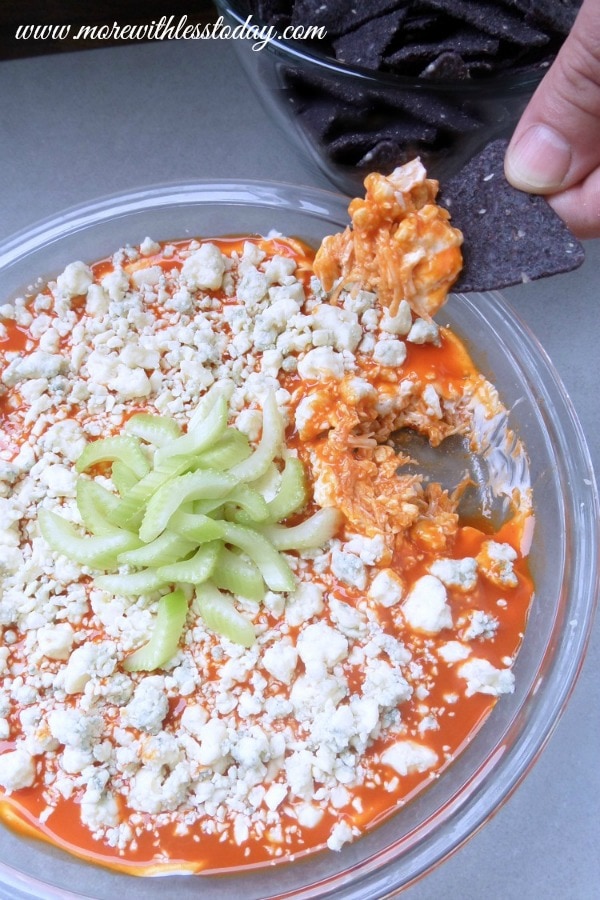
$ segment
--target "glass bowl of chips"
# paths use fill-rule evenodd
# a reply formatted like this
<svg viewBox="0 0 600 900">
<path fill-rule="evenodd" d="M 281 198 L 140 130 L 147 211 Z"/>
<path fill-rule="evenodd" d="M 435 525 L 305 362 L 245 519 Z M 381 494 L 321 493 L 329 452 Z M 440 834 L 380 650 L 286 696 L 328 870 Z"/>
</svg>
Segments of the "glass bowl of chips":
<svg viewBox="0 0 600 900">
<path fill-rule="evenodd" d="M 379 0 L 375 3 L 356 4 L 341 0 L 330 4 L 312 0 L 262 2 L 258 0 L 217 0 L 217 6 L 238 37 L 232 42 L 251 82 L 278 122 L 340 190 L 355 194 L 369 170 L 387 172 L 419 155 L 433 178 L 450 178 L 489 141 L 510 135 L 529 99 L 571 27 L 580 0 L 540 6 L 519 0 L 481 4 L 437 0 L 424 4 Z M 305 40 L 287 39 L 292 34 Z"/>
<path fill-rule="evenodd" d="M 240 871 L 200 874 L 170 873 L 160 877 L 137 877 L 96 865 L 92 853 L 87 861 L 21 831 L 1 826 L 0 897 L 41 899 L 74 896 L 106 900 L 120 893 L 132 900 L 162 900 L 166 895 L 192 900 L 200 894 L 209 900 L 288 898 L 303 900 L 331 897 L 359 900 L 387 897 L 426 874 L 481 827 L 526 775 L 549 738 L 570 695 L 586 648 L 598 586 L 599 506 L 589 457 L 576 415 L 554 369 L 539 345 L 499 293 L 451 295 L 439 318 L 464 341 L 479 369 L 496 384 L 508 412 L 508 424 L 528 450 L 536 517 L 530 560 L 537 595 L 515 668 L 516 690 L 504 697 L 464 751 L 426 790 L 339 852 L 317 852 Z M 4 304 L 58 273 L 72 260 L 97 261 L 121 245 L 141 243 L 148 234 L 156 241 L 237 234 L 280 232 L 318 246 L 324 236 L 342 230 L 348 222 L 346 198 L 311 188 L 266 183 L 206 182 L 158 186 L 101 199 L 54 217 L 4 242 L 0 248 Z M 227 865 L 227 845 L 214 867 Z"/>
</svg>

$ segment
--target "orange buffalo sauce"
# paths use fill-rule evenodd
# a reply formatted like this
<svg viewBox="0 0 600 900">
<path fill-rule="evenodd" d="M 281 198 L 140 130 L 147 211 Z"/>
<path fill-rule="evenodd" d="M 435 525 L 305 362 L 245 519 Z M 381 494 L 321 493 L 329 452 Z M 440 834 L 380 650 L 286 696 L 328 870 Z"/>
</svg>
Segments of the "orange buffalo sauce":
<svg viewBox="0 0 600 900">
<path fill-rule="evenodd" d="M 70 853 L 116 869 L 144 875 L 167 870 L 218 871 L 283 862 L 325 846 L 341 821 L 357 836 L 397 810 L 444 772 L 491 712 L 499 694 L 468 690 L 468 680 L 460 672 L 461 660 L 446 660 L 440 650 L 453 642 L 464 648 L 465 658 L 484 659 L 497 670 L 508 671 L 521 643 L 534 590 L 521 549 L 531 520 L 530 507 L 516 496 L 513 516 L 494 536 L 459 520 L 455 500 L 436 487 L 404 475 L 386 440 L 397 427 L 417 427 L 435 443 L 456 432 L 469 433 L 469 414 L 462 402 L 482 381 L 461 341 L 444 329 L 436 343 L 407 343 L 406 361 L 395 367 L 375 363 L 371 349 L 355 348 L 351 372 L 342 379 L 310 382 L 291 367 L 281 368 L 276 379 L 289 396 L 286 444 L 304 461 L 312 492 L 309 507 L 295 522 L 320 505 L 335 505 L 347 514 L 333 549 L 360 559 L 357 537 L 380 544 L 371 562 L 362 563 L 366 581 L 362 587 L 345 579 L 332 562 L 331 547 L 322 554 L 294 554 L 299 582 L 320 586 L 323 608 L 299 624 L 277 608 L 244 609 L 272 648 L 279 640 L 294 646 L 307 626 L 319 622 L 345 636 L 349 651 L 327 674 L 343 680 L 346 694 L 337 707 L 364 691 L 370 659 L 403 673 L 412 694 L 394 709 L 382 708 L 380 729 L 374 728 L 360 751 L 349 745 L 336 790 L 324 774 L 315 775 L 312 797 L 289 788 L 284 763 L 265 764 L 264 780 L 244 809 L 245 823 L 233 825 L 239 810 L 229 796 L 212 812 L 191 798 L 211 767 L 192 762 L 190 790 L 176 807 L 150 813 L 128 805 L 136 762 L 130 772 L 112 764 L 109 786 L 116 803 L 115 824 L 91 830 L 80 817 L 86 781 L 73 776 L 68 797 L 53 789 L 58 777 L 65 783 L 63 744 L 35 755 L 35 783 L 5 794 L 0 804 L 0 815 L 12 829 L 53 842 Z M 265 732 L 285 736 L 288 757 L 305 741 L 312 725 L 300 722 L 296 708 L 268 720 L 263 716 L 266 700 L 289 699 L 293 684 L 309 670 L 300 657 L 290 685 L 269 675 L 260 651 L 257 662 L 218 695 L 235 699 L 234 709 L 223 715 L 235 733 L 256 724 Z M 10 460 L 26 439 L 35 442 L 52 420 L 75 419 L 84 429 L 100 420 L 107 434 L 116 430 L 134 411 L 161 409 L 153 393 L 146 400 L 113 398 L 104 415 L 68 400 L 51 408 L 46 426 L 24 421 L 29 407 L 17 384 L 0 397 L 1 448 Z M 168 687 L 169 707 L 160 731 L 179 737 L 187 706 L 203 703 L 212 718 L 218 717 L 217 687 L 232 653 L 199 620 L 190 621 L 181 648 L 201 673 L 192 693 Z M 480 559 L 476 583 L 468 590 L 446 583 L 446 602 L 453 622 L 436 630 L 416 629 L 405 611 L 405 598 L 438 560 Z M 297 240 L 243 237 L 210 241 L 235 268 L 248 246 L 296 262 L 296 276 L 308 293 L 313 252 Z M 179 283 L 182 264 L 196 245 L 181 241 L 127 261 L 122 267 L 127 275 L 158 265 L 168 280 L 165 290 L 171 296 Z M 104 727 L 97 740 L 115 749 L 125 728 L 142 757 L 149 737 L 123 719 L 123 704 L 108 701 L 102 711 Z M 94 573 L 81 576 L 89 604 L 74 626 L 78 646 L 114 638 L 90 603 Z M 387 749 L 407 741 L 426 749 L 435 763 L 401 773 L 384 760 Z M 1 686 L 9 692 L 17 673 L 27 671 L 26 634 L 11 624 L 7 672 Z M 179 315 L 168 310 L 157 291 L 147 290 L 142 307 L 156 324 L 189 326 L 195 307 Z M 0 344 L 3 371 L 9 354 L 33 352 L 39 344 L 26 329 L 8 323 L 7 336 Z M 512 581 L 502 584 L 486 566 L 490 541 L 513 548 Z M 21 723 L 22 708 L 11 693 L 10 735 L 0 752 L 11 752 L 26 736 Z M 372 587 L 381 572 L 394 575 L 402 596 L 387 604 Z M 300 427 L 294 415 L 307 396 L 315 396 L 315 416 L 327 426 Z M 214 314 L 239 302 L 235 289 L 224 287 L 209 291 Z M 362 638 L 340 624 L 339 609 L 358 613 Z M 381 397 L 404 391 L 407 402 L 389 412 L 377 408 Z M 375 389 L 373 394 L 351 402 L 351 380 L 359 377 Z M 67 661 L 41 656 L 39 671 L 58 676 Z M 424 400 L 426 386 L 433 386 L 444 407 L 439 417 Z M 266 792 L 273 783 L 285 787 L 285 798 L 275 806 L 266 801 Z M 82 693 L 56 698 L 62 709 L 80 709 Z M 98 282 L 114 269 L 111 260 L 92 265 L 91 273 Z M 245 696 L 254 693 L 262 699 L 254 711 L 240 713 Z M 391 511 L 401 496 L 403 527 L 397 527 Z M 87 322 L 84 302 L 73 302 L 79 324 Z M 72 330 L 61 341 L 61 353 L 73 353 Z M 218 780 L 236 766 L 231 755 L 214 777 Z M 472 628 L 475 614 L 489 623 L 479 634 Z M 231 320 L 223 318 L 221 332 L 233 339 Z M 126 653 L 116 642 L 117 672 Z M 407 656 L 401 663 L 392 656 L 401 644 Z M 374 645 L 382 634 L 397 643 Z M 260 352 L 253 352 L 255 371 L 260 371 Z M 42 709 L 51 691 L 38 696 Z M 90 764 L 101 769 L 102 754 Z M 132 677 L 138 685 L 145 672 Z M 318 814 L 303 817 L 309 807 Z"/>
<path fill-rule="evenodd" d="M 252 839 L 240 846 L 230 840 L 224 843 L 220 835 L 201 834 L 193 828 L 184 834 L 178 821 L 158 828 L 151 815 L 139 815 L 141 834 L 133 845 L 120 850 L 95 840 L 79 820 L 77 795 L 60 803 L 47 821 L 42 824 L 39 819 L 45 805 L 41 782 L 38 787 L 24 790 L 1 801 L 0 814 L 7 825 L 27 836 L 50 841 L 68 852 L 94 862 L 134 874 L 149 874 L 164 870 L 219 871 L 290 860 L 325 845 L 333 819 L 326 815 L 318 826 L 307 833 L 300 831 L 294 818 L 288 816 L 289 835 L 281 845 L 262 839 Z M 432 773 L 406 775 L 390 790 L 390 772 L 384 772 L 378 789 L 362 787 L 352 790 L 361 810 L 353 813 L 353 820 L 361 830 L 367 830 L 401 808 L 443 772 L 467 745 L 491 712 L 497 699 L 481 694 L 464 697 L 464 683 L 450 667 L 446 667 L 441 676 L 436 678 L 425 705 L 438 716 L 439 729 L 428 732 L 427 743 L 437 754 L 442 764 Z M 514 658 L 521 644 L 532 594 L 532 585 L 525 563 L 518 565 L 519 585 L 510 595 L 510 603 L 501 610 L 501 626 L 484 656 L 500 661 L 503 657 Z M 474 607 L 496 611 L 499 591 L 484 583 L 467 603 L 455 594 L 452 598 L 452 611 L 460 616 Z M 453 552 L 475 554 L 487 536 L 470 527 L 458 530 Z M 413 637 L 407 641 L 425 671 L 434 670 L 426 640 Z M 417 733 L 424 714 L 411 706 L 402 710 L 404 724 L 410 734 Z M 393 615 L 382 618 L 382 625 L 392 633 L 399 633 Z M 380 739 L 369 748 L 369 755 L 375 756 L 386 747 L 386 739 Z M 339 584 L 337 594 L 350 603 L 355 598 Z M 426 566 L 426 556 L 419 568 Z M 503 538 L 513 536 L 505 531 Z M 286 832 L 286 817 L 282 817 Z"/>
</svg>

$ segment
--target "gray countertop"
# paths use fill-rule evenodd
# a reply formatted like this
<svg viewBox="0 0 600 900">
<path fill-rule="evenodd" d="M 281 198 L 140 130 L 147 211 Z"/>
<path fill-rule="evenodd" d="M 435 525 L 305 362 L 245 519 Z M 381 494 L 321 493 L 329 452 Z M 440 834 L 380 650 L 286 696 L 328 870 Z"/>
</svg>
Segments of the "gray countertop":
<svg viewBox="0 0 600 900">
<path fill-rule="evenodd" d="M 177 41 L 106 49 L 0 62 L 0 239 L 62 209 L 107 193 L 157 183 L 208 178 L 263 178 L 328 188 L 326 179 L 288 143 L 257 100 L 240 69 L 230 44 L 224 41 Z M 598 621 L 583 670 L 567 709 L 540 760 L 516 792 L 488 824 L 456 854 L 403 894 L 408 900 L 482 900 L 539 900 L 549 898 L 584 900 L 600 894 L 600 769 L 598 751 L 600 743 L 600 625 Z M 600 338 L 600 243 L 587 244 L 587 261 L 577 272 L 506 291 L 506 295 L 537 336 L 560 373 L 578 413 L 591 450 L 596 472 L 600 472 L 600 422 L 598 345 Z"/>
</svg>

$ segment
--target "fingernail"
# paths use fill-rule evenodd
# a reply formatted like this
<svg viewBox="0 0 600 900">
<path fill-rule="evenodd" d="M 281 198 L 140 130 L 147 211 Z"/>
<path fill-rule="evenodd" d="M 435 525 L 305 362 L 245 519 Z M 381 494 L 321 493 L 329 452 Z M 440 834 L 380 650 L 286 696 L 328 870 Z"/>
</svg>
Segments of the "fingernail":
<svg viewBox="0 0 600 900">
<path fill-rule="evenodd" d="M 570 166 L 572 152 L 569 144 L 562 135 L 549 126 L 538 124 L 528 128 L 515 143 L 510 145 L 506 155 L 505 168 L 508 180 L 520 189 L 541 192 L 550 192 L 558 190 L 562 185 Z"/>
</svg>

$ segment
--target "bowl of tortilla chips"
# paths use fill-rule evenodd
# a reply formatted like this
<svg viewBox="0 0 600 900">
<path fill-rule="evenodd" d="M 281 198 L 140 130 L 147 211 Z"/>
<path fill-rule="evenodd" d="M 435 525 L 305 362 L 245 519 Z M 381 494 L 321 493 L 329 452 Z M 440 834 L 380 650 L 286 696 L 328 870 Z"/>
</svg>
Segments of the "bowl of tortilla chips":
<svg viewBox="0 0 600 900">
<path fill-rule="evenodd" d="M 230 26 L 243 30 L 243 38 L 232 42 L 251 81 L 279 124 L 340 190 L 353 195 L 361 189 L 363 177 L 370 171 L 388 172 L 418 155 L 433 178 L 451 177 L 490 140 L 509 136 L 531 96 L 572 26 L 581 0 L 552 3 L 524 0 L 495 0 L 491 3 L 468 0 L 430 0 L 415 2 L 388 0 L 359 4 L 344 0 L 324 4 L 319 0 L 217 0 L 217 7 Z"/>
</svg>

